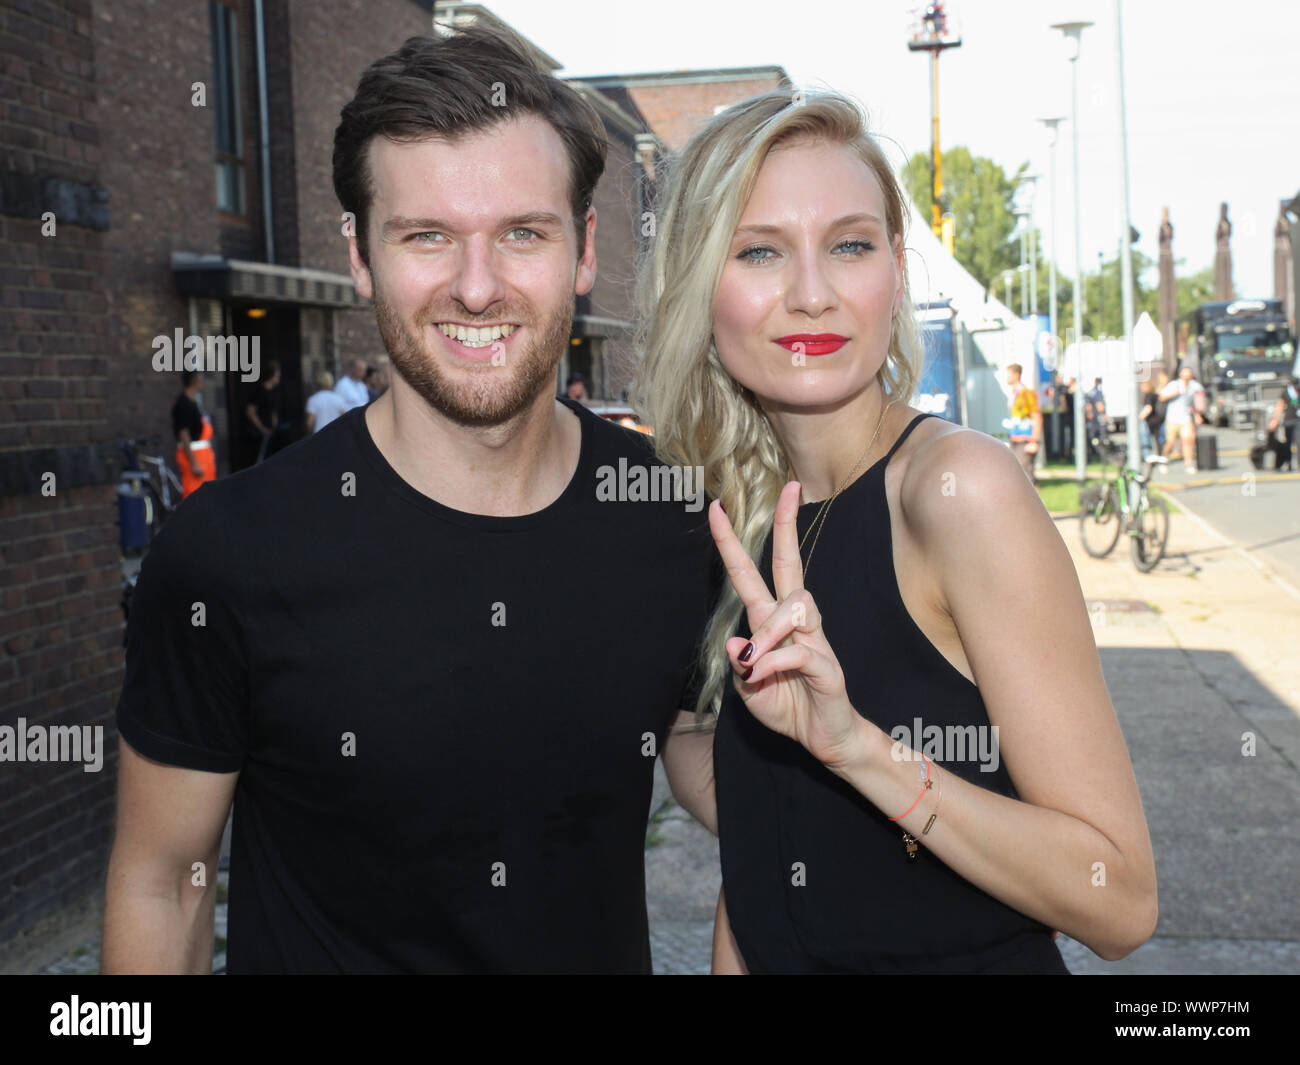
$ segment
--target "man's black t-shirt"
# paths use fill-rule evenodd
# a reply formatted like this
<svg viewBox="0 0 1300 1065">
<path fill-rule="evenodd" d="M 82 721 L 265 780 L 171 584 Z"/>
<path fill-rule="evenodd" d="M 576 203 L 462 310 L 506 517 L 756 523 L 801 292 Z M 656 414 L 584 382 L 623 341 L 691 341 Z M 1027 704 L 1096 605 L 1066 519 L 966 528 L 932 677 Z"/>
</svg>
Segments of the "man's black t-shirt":
<svg viewBox="0 0 1300 1065">
<path fill-rule="evenodd" d="M 1158 434 L 1159 430 L 1165 419 L 1167 402 L 1160 398 L 1158 390 L 1150 389 L 1142 394 L 1142 406 L 1150 406 L 1151 410 L 1145 419 L 1146 424 L 1149 430 L 1153 435 Z"/>
<path fill-rule="evenodd" d="M 172 410 L 172 421 L 174 434 L 179 440 L 179 433 L 182 428 L 189 430 L 191 441 L 198 441 L 202 439 L 203 433 L 203 423 L 201 410 L 196 402 L 182 392 L 174 402 Z"/>
<path fill-rule="evenodd" d="M 636 475 L 657 467 L 645 439 L 563 400 L 582 422 L 578 470 L 559 499 L 533 515 L 499 518 L 452 511 L 401 480 L 373 442 L 360 407 L 261 465 L 200 488 L 171 517 L 145 560 L 131 611 L 118 728 L 132 748 L 155 761 L 219 773 L 237 772 L 229 895 L 229 972 L 649 971 L 643 852 L 654 758 L 688 692 L 703 627 L 722 575 L 708 530 L 704 500 L 668 500 L 665 479 Z"/>
</svg>

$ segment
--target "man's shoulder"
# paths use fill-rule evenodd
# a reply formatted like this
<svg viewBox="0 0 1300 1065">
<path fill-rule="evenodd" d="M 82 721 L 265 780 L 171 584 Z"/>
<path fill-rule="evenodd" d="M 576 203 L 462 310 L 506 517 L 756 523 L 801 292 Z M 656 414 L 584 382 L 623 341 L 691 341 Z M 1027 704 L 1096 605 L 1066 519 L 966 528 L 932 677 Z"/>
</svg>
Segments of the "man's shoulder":
<svg viewBox="0 0 1300 1065">
<path fill-rule="evenodd" d="M 706 510 L 709 499 L 705 491 L 703 468 L 674 465 L 658 454 L 652 436 L 601 417 L 584 407 L 576 411 L 579 418 L 588 420 L 591 437 L 591 471 L 595 479 L 596 497 L 601 500 L 653 504 L 648 510 L 632 509 L 644 517 L 653 517 L 660 532 L 665 527 L 658 522 L 664 521 L 679 531 L 707 530 Z M 566 403 L 572 409 L 581 406 L 571 400 Z"/>
<path fill-rule="evenodd" d="M 341 414 L 319 431 L 295 441 L 260 463 L 209 483 L 196 496 L 215 489 L 211 504 L 254 517 L 282 511 L 304 495 L 317 493 L 322 474 L 336 481 L 338 470 L 357 470 L 364 457 L 358 445 L 354 419 L 364 416 L 364 408 L 355 408 Z"/>
</svg>

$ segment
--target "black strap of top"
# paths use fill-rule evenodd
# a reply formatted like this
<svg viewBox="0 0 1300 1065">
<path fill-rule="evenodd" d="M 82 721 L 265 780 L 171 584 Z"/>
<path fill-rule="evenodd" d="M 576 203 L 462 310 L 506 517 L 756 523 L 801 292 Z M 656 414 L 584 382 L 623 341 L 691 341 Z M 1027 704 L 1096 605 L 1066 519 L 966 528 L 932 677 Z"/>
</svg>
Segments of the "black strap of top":
<svg viewBox="0 0 1300 1065">
<path fill-rule="evenodd" d="M 904 442 L 915 427 L 925 418 L 935 416 L 930 413 L 921 413 L 916 416 L 905 428 L 897 440 L 886 455 L 883 465 L 887 465 L 889 460 L 898 449 Z"/>
</svg>

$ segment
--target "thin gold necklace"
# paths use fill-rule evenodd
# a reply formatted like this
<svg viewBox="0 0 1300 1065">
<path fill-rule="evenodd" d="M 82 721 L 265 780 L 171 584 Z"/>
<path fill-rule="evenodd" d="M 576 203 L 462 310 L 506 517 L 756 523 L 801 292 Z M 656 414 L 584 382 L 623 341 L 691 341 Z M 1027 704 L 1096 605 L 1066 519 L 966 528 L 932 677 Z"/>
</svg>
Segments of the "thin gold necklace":
<svg viewBox="0 0 1300 1065">
<path fill-rule="evenodd" d="M 878 438 L 887 412 L 899 400 L 895 399 L 886 405 L 879 418 L 874 432 L 866 448 L 854 468 L 831 496 L 823 503 L 799 544 L 801 554 L 804 545 L 815 527 L 817 532 L 807 558 L 803 562 L 803 571 L 806 576 L 814 552 L 831 505 L 855 477 Z"/>
</svg>

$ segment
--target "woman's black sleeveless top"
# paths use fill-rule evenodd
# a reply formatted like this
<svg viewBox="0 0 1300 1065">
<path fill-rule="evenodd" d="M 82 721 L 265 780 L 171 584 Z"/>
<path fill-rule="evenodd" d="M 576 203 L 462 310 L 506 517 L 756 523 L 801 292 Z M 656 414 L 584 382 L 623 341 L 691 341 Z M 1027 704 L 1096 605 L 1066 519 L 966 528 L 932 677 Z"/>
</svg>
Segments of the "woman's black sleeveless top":
<svg viewBox="0 0 1300 1065">
<path fill-rule="evenodd" d="M 829 972 L 930 973 L 991 972 L 1067 973 L 1048 929 L 965 880 L 922 846 L 915 861 L 907 860 L 901 828 L 847 783 L 829 772 L 798 743 L 771 731 L 754 718 L 728 682 L 716 733 L 714 756 L 723 881 L 730 924 L 750 972 Z M 890 520 L 884 484 L 887 463 L 925 414 L 909 423 L 889 453 L 849 486 L 830 508 L 804 582 L 822 614 L 824 632 L 841 665 L 852 705 L 887 733 L 905 725 L 912 749 L 933 753 L 922 745 L 939 725 L 946 740 L 937 760 L 969 782 L 1011 797 L 1018 795 L 1000 758 L 994 771 L 989 732 L 982 747 L 976 738 L 990 723 L 979 691 L 924 636 L 904 607 L 894 572 Z M 800 541 L 820 506 L 801 506 L 797 520 Z M 771 589 L 772 540 L 769 533 L 759 568 Z M 751 635 L 743 617 L 738 635 Z"/>
</svg>

